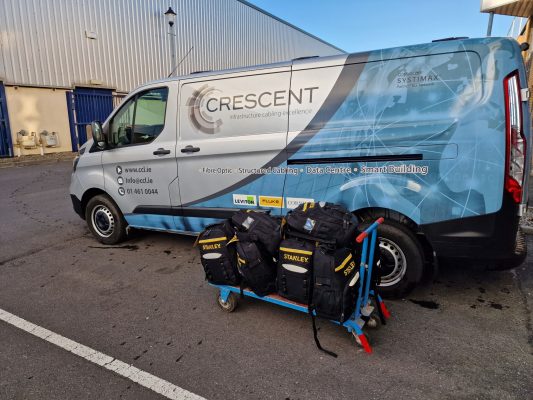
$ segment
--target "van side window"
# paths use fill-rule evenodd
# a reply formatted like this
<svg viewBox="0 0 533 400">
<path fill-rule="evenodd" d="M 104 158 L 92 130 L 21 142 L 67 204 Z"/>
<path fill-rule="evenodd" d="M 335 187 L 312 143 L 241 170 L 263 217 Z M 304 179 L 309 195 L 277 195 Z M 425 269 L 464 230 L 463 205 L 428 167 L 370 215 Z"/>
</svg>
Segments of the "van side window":
<svg viewBox="0 0 533 400">
<path fill-rule="evenodd" d="M 135 97 L 124 104 L 113 118 L 110 124 L 110 142 L 117 147 L 132 144 L 132 137 L 133 119 L 135 108 Z"/>
<path fill-rule="evenodd" d="M 168 92 L 168 88 L 159 88 L 143 93 L 137 98 L 133 133 L 133 143 L 148 143 L 155 139 L 162 131 L 164 127 Z"/>
<path fill-rule="evenodd" d="M 134 144 L 142 144 L 151 142 L 162 132 L 165 122 L 166 107 L 168 94 L 168 88 L 157 88 L 139 94 L 124 105 L 111 120 L 110 127 L 110 134 L 111 142 L 117 147 L 121 147 Z"/>
</svg>

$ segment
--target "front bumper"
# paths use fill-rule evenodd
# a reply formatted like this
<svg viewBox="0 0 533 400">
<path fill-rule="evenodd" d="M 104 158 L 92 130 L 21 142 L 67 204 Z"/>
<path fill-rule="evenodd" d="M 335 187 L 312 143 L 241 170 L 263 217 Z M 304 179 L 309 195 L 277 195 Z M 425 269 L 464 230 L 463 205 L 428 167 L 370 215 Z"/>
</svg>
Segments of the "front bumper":
<svg viewBox="0 0 533 400">
<path fill-rule="evenodd" d="M 74 211 L 81 217 L 79 218 L 85 219 L 85 216 L 82 209 L 81 199 L 80 201 L 76 196 L 71 194 L 72 195 L 70 195 Z"/>
</svg>

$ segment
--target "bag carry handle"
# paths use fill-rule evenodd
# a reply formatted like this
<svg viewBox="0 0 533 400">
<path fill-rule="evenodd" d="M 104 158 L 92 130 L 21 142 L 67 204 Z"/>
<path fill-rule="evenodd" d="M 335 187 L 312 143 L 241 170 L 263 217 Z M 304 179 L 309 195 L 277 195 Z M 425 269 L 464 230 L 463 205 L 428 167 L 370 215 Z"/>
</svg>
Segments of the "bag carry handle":
<svg viewBox="0 0 533 400">
<path fill-rule="evenodd" d="M 358 243 L 362 243 L 365 238 L 374 230 L 377 229 L 378 226 L 384 222 L 384 218 L 380 217 L 366 229 L 356 237 L 356 242 Z"/>
</svg>

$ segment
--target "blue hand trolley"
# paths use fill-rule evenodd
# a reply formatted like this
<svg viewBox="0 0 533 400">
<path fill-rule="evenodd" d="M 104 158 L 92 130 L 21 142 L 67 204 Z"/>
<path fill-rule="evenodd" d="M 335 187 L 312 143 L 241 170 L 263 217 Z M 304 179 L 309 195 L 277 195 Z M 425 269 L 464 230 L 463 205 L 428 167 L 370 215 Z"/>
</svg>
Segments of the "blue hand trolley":
<svg viewBox="0 0 533 400">
<path fill-rule="evenodd" d="M 368 353 L 373 352 L 363 331 L 364 326 L 373 328 L 385 323 L 385 319 L 389 318 L 390 314 L 380 296 L 371 287 L 371 281 L 374 253 L 377 240 L 377 228 L 383 222 L 383 218 L 379 218 L 365 230 L 357 236 L 356 241 L 363 244 L 359 272 L 360 285 L 358 295 L 356 299 L 356 308 L 350 318 L 343 323 L 336 321 L 330 321 L 346 328 L 355 338 L 357 343 Z M 237 297 L 241 292 L 241 288 L 237 286 L 211 284 L 219 289 L 218 304 L 224 311 L 233 312 L 237 305 Z M 304 304 L 293 302 L 276 294 L 272 294 L 260 297 L 248 289 L 242 289 L 242 295 L 254 298 L 308 314 L 308 306 Z M 373 306 L 373 299 L 376 307 Z"/>
</svg>

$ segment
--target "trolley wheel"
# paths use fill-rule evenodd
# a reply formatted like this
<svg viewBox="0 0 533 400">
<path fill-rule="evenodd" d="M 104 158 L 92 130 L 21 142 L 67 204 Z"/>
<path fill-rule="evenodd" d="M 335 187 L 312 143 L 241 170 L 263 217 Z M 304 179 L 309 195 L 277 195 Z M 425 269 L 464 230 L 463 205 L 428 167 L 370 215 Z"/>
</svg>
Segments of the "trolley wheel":
<svg viewBox="0 0 533 400">
<path fill-rule="evenodd" d="M 352 335 L 354 336 L 356 344 L 363 349 L 368 353 L 372 353 L 372 349 L 371 347 L 367 336 L 363 334 L 360 336 L 354 331 L 352 331 Z"/>
<path fill-rule="evenodd" d="M 370 329 L 379 329 L 381 326 L 382 325 L 381 320 L 378 315 L 377 315 L 373 313 L 369 318 L 370 319 L 366 322 L 365 327 L 367 327 Z"/>
<path fill-rule="evenodd" d="M 229 313 L 229 312 L 233 312 L 237 306 L 237 299 L 234 295 L 233 293 L 230 293 L 228 297 L 227 301 L 223 301 L 219 293 L 217 295 L 217 302 L 221 309 Z"/>
<path fill-rule="evenodd" d="M 360 347 L 362 347 L 362 343 L 359 337 L 355 331 L 353 331 L 352 334 L 355 340 L 356 344 Z"/>
</svg>

